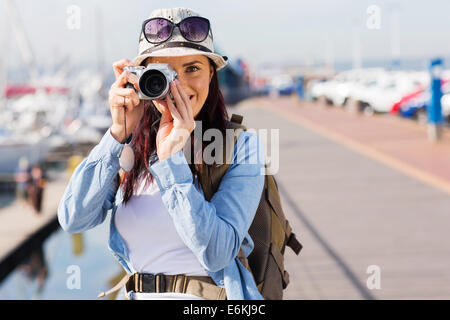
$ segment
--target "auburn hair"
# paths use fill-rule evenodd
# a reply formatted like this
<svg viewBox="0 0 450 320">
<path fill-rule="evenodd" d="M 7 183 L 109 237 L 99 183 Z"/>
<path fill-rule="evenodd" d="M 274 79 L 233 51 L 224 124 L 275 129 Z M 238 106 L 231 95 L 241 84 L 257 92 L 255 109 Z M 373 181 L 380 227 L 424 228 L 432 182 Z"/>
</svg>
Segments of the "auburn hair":
<svg viewBox="0 0 450 320">
<path fill-rule="evenodd" d="M 134 148 L 135 158 L 133 170 L 124 173 L 122 180 L 120 184 L 124 195 L 123 200 L 125 205 L 133 195 L 133 191 L 137 189 L 143 178 L 146 184 L 153 182 L 154 177 L 150 173 L 149 168 L 157 159 L 151 156 L 156 153 L 156 137 L 159 127 L 161 116 L 160 112 L 156 108 L 151 100 L 142 100 L 144 108 L 144 114 L 140 122 L 136 127 L 132 134 L 132 139 L 131 143 Z M 225 140 L 226 134 L 226 126 L 229 119 L 223 96 L 219 87 L 219 83 L 215 63 L 208 57 L 209 62 L 213 67 L 213 75 L 209 85 L 209 90 L 207 98 L 201 109 L 195 118 L 196 121 L 201 121 L 202 125 L 202 137 L 205 131 L 211 128 L 219 129 Z M 189 140 L 191 143 L 191 159 L 187 159 L 194 178 L 200 177 L 200 166 L 210 165 L 203 162 L 196 164 L 194 160 L 194 130 Z M 202 138 L 201 152 L 212 142 L 205 143 Z"/>
</svg>

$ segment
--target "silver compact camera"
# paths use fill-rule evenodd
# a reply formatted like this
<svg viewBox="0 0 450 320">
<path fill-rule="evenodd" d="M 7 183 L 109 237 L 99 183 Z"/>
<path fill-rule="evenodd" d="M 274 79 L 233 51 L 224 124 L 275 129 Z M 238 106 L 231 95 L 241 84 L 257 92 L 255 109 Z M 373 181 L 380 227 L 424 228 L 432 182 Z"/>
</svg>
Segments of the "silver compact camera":
<svg viewBox="0 0 450 320">
<path fill-rule="evenodd" d="M 177 78 L 177 74 L 168 64 L 162 63 L 150 63 L 147 67 L 141 66 L 133 66 L 125 67 L 124 69 L 136 75 L 140 79 L 138 80 L 139 88 L 138 95 L 140 99 L 146 100 L 163 99 L 169 93 L 170 87 L 169 83 Z M 135 88 L 132 84 L 129 83 L 125 86 L 129 88 Z"/>
</svg>

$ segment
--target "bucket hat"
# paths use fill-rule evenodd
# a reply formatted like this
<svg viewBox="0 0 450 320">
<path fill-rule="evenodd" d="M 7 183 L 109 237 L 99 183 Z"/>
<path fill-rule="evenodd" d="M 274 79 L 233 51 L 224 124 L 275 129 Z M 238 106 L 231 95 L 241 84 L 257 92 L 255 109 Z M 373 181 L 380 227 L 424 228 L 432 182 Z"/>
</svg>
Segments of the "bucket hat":
<svg viewBox="0 0 450 320">
<path fill-rule="evenodd" d="M 226 66 L 228 58 L 219 54 L 214 51 L 212 29 L 210 26 L 210 30 L 205 40 L 201 42 L 191 42 L 185 39 L 181 34 L 179 28 L 174 28 L 172 36 L 166 41 L 159 44 L 155 44 L 148 42 L 141 30 L 139 38 L 138 55 L 134 58 L 133 63 L 137 66 L 142 64 L 146 58 L 150 57 L 173 56 L 184 56 L 201 54 L 210 58 L 215 62 L 217 71 Z M 201 17 L 201 15 L 194 11 L 188 8 L 176 7 L 178 8 L 169 8 L 157 9 L 151 12 L 149 19 L 159 17 L 167 19 L 174 23 L 178 23 L 182 20 L 188 17 L 195 16 Z"/>
</svg>

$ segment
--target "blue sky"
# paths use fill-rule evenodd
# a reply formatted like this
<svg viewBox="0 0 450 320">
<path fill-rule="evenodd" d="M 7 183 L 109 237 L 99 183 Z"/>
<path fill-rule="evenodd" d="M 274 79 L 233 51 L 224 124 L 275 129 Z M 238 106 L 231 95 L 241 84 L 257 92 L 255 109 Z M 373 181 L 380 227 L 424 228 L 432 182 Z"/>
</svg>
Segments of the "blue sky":
<svg viewBox="0 0 450 320">
<path fill-rule="evenodd" d="M 355 30 L 360 34 L 361 59 L 389 59 L 392 54 L 392 8 L 398 8 L 398 46 L 401 58 L 450 56 L 450 24 L 447 19 L 450 12 L 450 0 L 371 1 L 329 0 L 283 0 L 271 1 L 265 0 L 189 1 L 171 0 L 159 1 L 137 0 L 39 0 L 16 0 L 24 26 L 39 64 L 50 65 L 61 56 L 69 55 L 73 64 L 95 63 L 97 57 L 95 32 L 96 10 L 101 11 L 104 46 L 103 55 L 106 66 L 123 57 L 133 59 L 137 50 L 137 40 L 141 23 L 155 8 L 184 6 L 197 11 L 211 20 L 216 42 L 228 57 L 242 57 L 255 66 L 265 63 L 289 62 L 305 63 L 332 58 L 336 61 L 351 60 L 354 34 Z M 70 30 L 66 26 L 69 15 L 66 8 L 76 4 L 80 9 L 80 29 Z M 380 29 L 367 29 L 367 21 L 370 17 L 366 11 L 370 5 L 376 5 L 380 11 Z M 9 49 L 9 64 L 12 66 L 23 63 L 14 40 Z M 4 16 L 5 11 L 1 2 L 0 16 Z M 5 36 L 4 26 L 1 36 Z"/>
</svg>

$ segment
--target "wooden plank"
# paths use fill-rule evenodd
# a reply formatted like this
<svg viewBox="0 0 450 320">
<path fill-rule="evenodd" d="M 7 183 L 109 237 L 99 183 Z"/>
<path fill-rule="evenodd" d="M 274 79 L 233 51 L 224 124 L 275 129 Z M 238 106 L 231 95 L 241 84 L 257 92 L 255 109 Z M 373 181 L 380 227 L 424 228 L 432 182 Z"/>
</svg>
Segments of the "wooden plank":
<svg viewBox="0 0 450 320">
<path fill-rule="evenodd" d="M 54 180 L 48 182 L 43 192 L 42 209 L 41 214 L 35 214 L 30 206 L 22 200 L 16 200 L 9 205 L 0 209 L 0 282 L 32 249 L 33 245 L 44 239 L 54 230 L 60 226 L 57 220 L 57 207 L 65 189 L 68 180 L 65 172 L 61 172 L 54 176 Z"/>
</svg>

